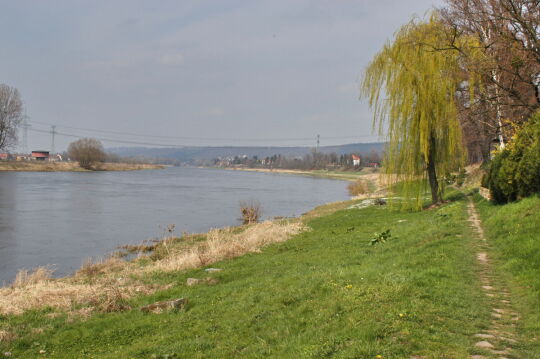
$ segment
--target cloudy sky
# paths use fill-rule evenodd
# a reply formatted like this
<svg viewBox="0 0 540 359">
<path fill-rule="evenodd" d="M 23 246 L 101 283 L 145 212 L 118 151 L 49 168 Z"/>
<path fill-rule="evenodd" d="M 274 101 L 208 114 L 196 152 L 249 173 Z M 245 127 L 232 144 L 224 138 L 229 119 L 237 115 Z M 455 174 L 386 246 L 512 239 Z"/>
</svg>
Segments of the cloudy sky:
<svg viewBox="0 0 540 359">
<path fill-rule="evenodd" d="M 144 143 L 154 145 L 314 145 L 316 135 L 321 134 L 321 145 L 374 141 L 378 139 L 371 131 L 372 115 L 366 103 L 359 99 L 358 83 L 363 69 L 372 57 L 400 26 L 415 16 L 421 16 L 443 0 L 279 0 L 85 1 L 66 0 L 32 1 L 3 1 L 0 17 L 0 81 L 20 89 L 32 127 L 28 134 L 29 149 L 49 149 L 51 145 L 50 125 L 57 125 L 56 150 L 63 150 L 76 136 L 101 138 L 107 147 Z"/>
</svg>

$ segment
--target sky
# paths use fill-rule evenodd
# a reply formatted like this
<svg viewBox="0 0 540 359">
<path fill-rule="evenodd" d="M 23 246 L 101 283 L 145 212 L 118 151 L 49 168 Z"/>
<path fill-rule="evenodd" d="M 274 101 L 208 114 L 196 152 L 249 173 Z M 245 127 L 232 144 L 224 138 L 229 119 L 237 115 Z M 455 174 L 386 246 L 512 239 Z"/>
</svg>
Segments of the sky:
<svg viewBox="0 0 540 359">
<path fill-rule="evenodd" d="M 51 124 L 56 126 L 55 151 L 65 150 L 69 143 L 81 137 L 100 138 L 106 147 L 185 145 L 314 146 L 319 133 L 321 146 L 361 142 L 372 142 L 380 139 L 372 130 L 372 114 L 366 101 L 360 98 L 359 82 L 364 68 L 399 27 L 415 17 L 424 17 L 431 8 L 442 5 L 442 0 L 186 0 L 179 1 L 105 0 L 33 0 L 3 1 L 0 17 L 0 81 L 20 90 L 29 117 L 28 150 L 50 150 L 52 145 Z"/>
</svg>

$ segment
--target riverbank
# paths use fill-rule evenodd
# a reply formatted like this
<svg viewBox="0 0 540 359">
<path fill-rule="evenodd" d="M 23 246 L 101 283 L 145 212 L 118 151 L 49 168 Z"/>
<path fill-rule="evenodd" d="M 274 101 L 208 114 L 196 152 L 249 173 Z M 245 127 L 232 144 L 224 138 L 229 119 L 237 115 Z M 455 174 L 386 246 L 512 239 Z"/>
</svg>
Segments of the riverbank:
<svg viewBox="0 0 540 359">
<path fill-rule="evenodd" d="M 377 174 L 379 169 L 371 168 L 364 168 L 360 171 L 341 171 L 319 170 L 304 170 L 282 169 L 253 168 L 241 167 L 214 167 L 221 169 L 232 170 L 267 173 L 288 174 L 306 176 L 321 178 L 333 179 L 349 181 L 354 181 L 360 178 L 360 177 L 372 174 Z"/>
<path fill-rule="evenodd" d="M 59 162 L 37 161 L 0 161 L 0 172 L 6 171 L 23 172 L 88 172 L 92 170 L 81 168 L 77 162 Z M 136 170 L 159 169 L 165 168 L 165 165 L 149 164 L 112 163 L 99 163 L 94 170 L 98 171 L 131 171 Z"/>
<path fill-rule="evenodd" d="M 412 213 L 395 212 L 383 205 L 359 206 L 360 201 L 349 201 L 319 207 L 303 217 L 219 230 L 197 235 L 167 238 L 148 249 L 138 248 L 140 255 L 131 263 L 117 258 L 84 266 L 72 279 L 48 280 L 45 272 L 20 278 L 12 288 L 1 289 L 0 348 L 18 358 L 72 358 L 82 355 L 98 358 L 266 357 L 285 358 L 351 357 L 372 358 L 468 358 L 472 355 L 489 355 L 491 349 L 477 345 L 485 334 L 497 346 L 492 337 L 504 335 L 509 357 L 536 358 L 540 353 L 536 307 L 540 306 L 537 264 L 540 259 L 537 241 L 532 241 L 539 222 L 540 198 L 531 198 L 508 206 L 494 206 L 475 196 L 481 219 L 491 219 L 485 223 L 488 247 L 468 223 L 470 200 L 459 191 L 451 191 L 446 198 L 451 201 L 436 209 Z M 509 289 L 505 304 L 493 304 L 494 297 L 486 296 L 482 264 L 485 258 L 493 258 L 490 279 L 494 288 L 504 281 Z M 182 310 L 158 310 L 156 315 L 138 310 L 147 304 L 186 297 L 187 303 Z M 5 309 L 34 303 L 34 310 L 21 314 Z M 499 319 L 491 309 L 495 305 L 499 312 L 521 313 L 511 319 Z M 484 333 L 494 322 L 507 329 L 504 333 Z M 504 247 L 509 230 L 513 250 Z"/>
</svg>

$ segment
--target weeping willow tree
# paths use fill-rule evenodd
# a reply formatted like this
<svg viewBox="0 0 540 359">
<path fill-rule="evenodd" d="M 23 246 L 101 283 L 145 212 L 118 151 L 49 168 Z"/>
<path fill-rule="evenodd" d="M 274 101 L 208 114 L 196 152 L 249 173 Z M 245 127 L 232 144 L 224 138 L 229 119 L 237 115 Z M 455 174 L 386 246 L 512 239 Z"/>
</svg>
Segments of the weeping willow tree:
<svg viewBox="0 0 540 359">
<path fill-rule="evenodd" d="M 470 54 L 474 54 L 476 43 L 474 39 L 458 35 L 441 22 L 434 14 L 427 22 L 412 22 L 402 27 L 396 34 L 393 42 L 386 45 L 375 57 L 365 70 L 362 86 L 362 93 L 368 98 L 370 106 L 374 109 L 374 126 L 378 127 L 380 134 L 387 132 L 389 142 L 384 160 L 386 177 L 390 184 L 403 183 L 404 196 L 409 200 L 405 202 L 406 207 L 420 209 L 427 182 L 429 184 L 433 204 L 441 203 L 444 184 L 440 177 L 459 168 L 464 162 L 464 148 L 462 144 L 461 131 L 457 116 L 456 95 L 458 87 L 465 85 L 473 90 L 475 78 L 468 76 L 463 69 L 464 49 L 468 49 Z"/>
</svg>

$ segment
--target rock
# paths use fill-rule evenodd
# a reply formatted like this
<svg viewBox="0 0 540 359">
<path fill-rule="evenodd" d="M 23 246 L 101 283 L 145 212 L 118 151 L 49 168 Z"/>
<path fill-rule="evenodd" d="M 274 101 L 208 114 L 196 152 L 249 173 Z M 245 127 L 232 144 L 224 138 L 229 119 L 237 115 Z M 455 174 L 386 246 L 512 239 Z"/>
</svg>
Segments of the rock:
<svg viewBox="0 0 540 359">
<path fill-rule="evenodd" d="M 143 312 L 158 314 L 166 310 L 177 310 L 185 308 L 188 302 L 187 298 L 181 298 L 168 301 L 164 301 L 156 302 L 152 304 L 144 306 L 139 309 Z"/>
<path fill-rule="evenodd" d="M 483 334 L 476 334 L 473 336 L 484 339 L 488 339 L 495 338 L 495 336 L 490 334 L 485 334 L 481 333 Z"/>
<path fill-rule="evenodd" d="M 12 353 L 10 352 L 4 352 L 4 356 L 7 357 L 8 357 L 12 356 Z"/>
<path fill-rule="evenodd" d="M 186 284 L 187 286 L 191 286 L 201 283 L 202 280 L 201 279 L 193 278 L 187 278 Z"/>
<path fill-rule="evenodd" d="M 476 347 L 486 349 L 492 349 L 495 347 L 492 344 L 487 341 L 480 341 L 475 344 Z"/>
<path fill-rule="evenodd" d="M 211 273 L 218 272 L 222 271 L 222 269 L 216 268 L 209 268 L 205 269 L 206 272 Z"/>
</svg>

